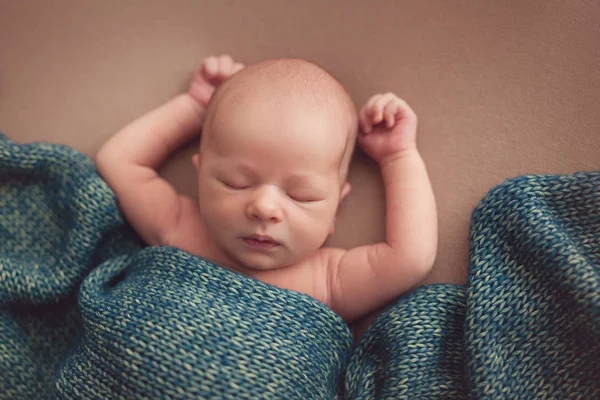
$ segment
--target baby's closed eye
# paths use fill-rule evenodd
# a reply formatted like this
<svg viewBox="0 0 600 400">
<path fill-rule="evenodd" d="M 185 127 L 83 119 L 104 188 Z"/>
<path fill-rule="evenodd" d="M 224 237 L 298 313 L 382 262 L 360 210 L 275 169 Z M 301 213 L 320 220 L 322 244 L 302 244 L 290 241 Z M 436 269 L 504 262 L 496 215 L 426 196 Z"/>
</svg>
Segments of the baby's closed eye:
<svg viewBox="0 0 600 400">
<path fill-rule="evenodd" d="M 319 201 L 323 200 L 322 199 L 315 196 L 308 195 L 292 194 L 288 194 L 289 197 L 294 200 L 298 202 L 305 203 L 311 203 Z"/>
<path fill-rule="evenodd" d="M 325 194 L 312 190 L 308 189 L 292 189 L 287 191 L 287 195 L 293 200 L 297 202 L 304 203 L 312 203 L 322 201 L 326 198 Z"/>
<path fill-rule="evenodd" d="M 229 189 L 234 190 L 242 190 L 250 188 L 251 186 L 249 183 L 242 180 L 230 179 L 218 179 L 219 182 L 224 186 Z"/>
</svg>

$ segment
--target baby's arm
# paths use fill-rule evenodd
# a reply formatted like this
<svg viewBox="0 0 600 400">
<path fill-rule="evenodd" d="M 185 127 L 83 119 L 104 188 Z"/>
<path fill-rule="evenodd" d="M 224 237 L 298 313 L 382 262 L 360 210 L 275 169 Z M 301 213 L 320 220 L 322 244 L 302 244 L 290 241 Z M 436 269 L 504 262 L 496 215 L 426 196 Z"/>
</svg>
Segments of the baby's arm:
<svg viewBox="0 0 600 400">
<path fill-rule="evenodd" d="M 329 254 L 329 302 L 332 308 L 348 321 L 358 318 L 392 300 L 421 281 L 432 267 L 437 249 L 437 220 L 435 199 L 424 163 L 416 147 L 416 115 L 406 103 L 392 94 L 376 95 L 363 108 L 360 113 L 362 133 L 358 138 L 362 147 L 380 166 L 386 191 L 386 242 L 377 244 L 359 247 L 348 251 L 334 250 Z"/>
<path fill-rule="evenodd" d="M 176 230 L 181 220 L 191 213 L 196 213 L 197 203 L 191 199 L 179 194 L 168 182 L 160 177 L 157 170 L 174 151 L 200 133 L 204 112 L 216 86 L 238 70 L 242 68 L 241 64 L 234 64 L 229 56 L 225 56 L 218 58 L 207 58 L 194 78 L 187 93 L 179 95 L 165 104 L 135 120 L 108 140 L 99 151 L 96 157 L 97 169 L 115 193 L 124 215 L 141 237 L 150 245 L 166 244 L 170 235 Z"/>
</svg>

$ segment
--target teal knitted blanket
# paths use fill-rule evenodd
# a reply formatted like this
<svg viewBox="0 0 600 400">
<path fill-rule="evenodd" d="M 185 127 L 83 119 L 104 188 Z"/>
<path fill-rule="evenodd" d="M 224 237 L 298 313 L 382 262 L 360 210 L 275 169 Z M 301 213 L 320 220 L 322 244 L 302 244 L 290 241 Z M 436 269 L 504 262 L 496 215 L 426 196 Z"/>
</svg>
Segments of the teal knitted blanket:
<svg viewBox="0 0 600 400">
<path fill-rule="evenodd" d="M 435 399 L 439 398 L 600 399 L 600 172 L 559 176 L 526 176 L 509 181 L 491 191 L 474 212 L 471 229 L 471 261 L 468 286 L 436 285 L 423 287 L 398 300 L 383 313 L 355 346 L 345 323 L 325 306 L 305 295 L 275 288 L 226 270 L 175 248 L 145 247 L 124 221 L 113 195 L 88 158 L 68 147 L 39 143 L 20 146 L 0 134 L 0 399 L 125 399 L 150 398 L 191 399 L 195 398 L 256 399 L 332 399 L 338 394 L 347 399 Z"/>
</svg>

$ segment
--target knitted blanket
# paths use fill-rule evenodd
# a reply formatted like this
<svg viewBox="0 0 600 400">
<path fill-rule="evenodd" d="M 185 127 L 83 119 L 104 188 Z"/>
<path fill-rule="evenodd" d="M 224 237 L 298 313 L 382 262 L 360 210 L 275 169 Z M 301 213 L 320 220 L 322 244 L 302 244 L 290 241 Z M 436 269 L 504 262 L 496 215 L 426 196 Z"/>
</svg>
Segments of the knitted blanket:
<svg viewBox="0 0 600 400">
<path fill-rule="evenodd" d="M 120 398 L 333 399 L 337 393 L 348 399 L 491 398 L 600 398 L 600 346 L 600 173 L 524 177 L 509 181 L 490 192 L 474 213 L 471 234 L 471 263 L 468 288 L 451 285 L 434 285 L 420 288 L 391 305 L 353 347 L 349 329 L 339 317 L 322 304 L 305 295 L 272 287 L 229 271 L 180 250 L 167 247 L 145 247 L 122 218 L 113 194 L 87 158 L 69 147 L 39 143 L 20 146 L 0 134 L 0 399 L 112 399 Z"/>
</svg>

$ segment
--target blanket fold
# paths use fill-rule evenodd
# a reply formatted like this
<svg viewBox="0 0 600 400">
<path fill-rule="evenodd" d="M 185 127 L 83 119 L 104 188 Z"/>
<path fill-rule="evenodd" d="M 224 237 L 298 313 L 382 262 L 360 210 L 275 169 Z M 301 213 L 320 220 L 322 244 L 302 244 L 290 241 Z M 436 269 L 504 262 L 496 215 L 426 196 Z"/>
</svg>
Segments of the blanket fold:
<svg viewBox="0 0 600 400">
<path fill-rule="evenodd" d="M 465 399 L 467 388 L 463 363 L 463 326 L 465 314 L 465 288 L 455 285 L 432 285 L 420 288 L 400 300 L 379 316 L 361 339 L 350 360 L 345 379 L 345 395 L 347 399 Z"/>
<path fill-rule="evenodd" d="M 335 397 L 338 378 L 345 364 L 352 341 L 350 331 L 342 319 L 318 301 L 302 294 L 273 287 L 224 269 L 177 249 L 166 247 L 144 247 L 123 221 L 112 193 L 96 172 L 90 160 L 68 147 L 43 144 L 18 145 L 0 135 L 0 399 L 63 398 L 67 399 L 168 398 L 328 399 Z"/>
<path fill-rule="evenodd" d="M 129 398 L 278 398 L 329 398 L 334 397 L 337 377 L 344 364 L 351 341 L 350 332 L 342 320 L 324 306 L 307 296 L 274 288 L 219 267 L 177 249 L 165 247 L 150 247 L 128 256 L 114 258 L 94 269 L 82 283 L 79 295 L 79 305 L 83 321 L 83 340 L 60 371 L 57 382 L 58 393 L 69 398 L 114 398 L 117 394 Z"/>
<path fill-rule="evenodd" d="M 477 207 L 472 216 L 469 278 L 467 286 L 435 285 L 422 287 L 392 303 L 353 347 L 349 328 L 335 313 L 309 296 L 272 287 L 219 267 L 183 251 L 168 247 L 146 247 L 123 220 L 114 196 L 89 159 L 69 147 L 39 143 L 18 145 L 0 134 L 0 399 L 188 398 L 275 399 L 333 399 L 338 389 L 345 399 L 600 399 L 600 172 L 527 176 L 511 179 L 490 191 Z"/>
<path fill-rule="evenodd" d="M 472 394 L 478 398 L 566 399 L 571 398 L 589 399 L 600 398 L 600 296 L 600 171 L 565 175 L 540 175 L 519 177 L 508 181 L 492 190 L 474 211 L 471 226 L 471 262 L 468 287 L 465 346 L 465 359 Z"/>
<path fill-rule="evenodd" d="M 399 300 L 377 319 L 361 340 L 351 358 L 345 378 L 346 399 L 596 399 L 600 398 L 600 210 L 600 171 L 562 175 L 532 175 L 511 179 L 491 190 L 473 212 L 470 235 L 470 264 L 467 290 L 449 285 L 423 287 Z"/>
</svg>

